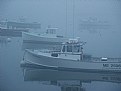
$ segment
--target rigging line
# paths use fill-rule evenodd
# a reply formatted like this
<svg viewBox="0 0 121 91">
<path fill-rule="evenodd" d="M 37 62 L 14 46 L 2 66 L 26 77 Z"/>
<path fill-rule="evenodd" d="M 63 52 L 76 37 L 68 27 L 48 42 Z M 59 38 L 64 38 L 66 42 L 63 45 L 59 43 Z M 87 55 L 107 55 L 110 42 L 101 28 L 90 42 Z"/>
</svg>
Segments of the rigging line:
<svg viewBox="0 0 121 91">
<path fill-rule="evenodd" d="M 65 35 L 67 38 L 67 0 L 66 1 L 66 30 Z"/>
<path fill-rule="evenodd" d="M 75 17 L 74 18 L 75 14 L 75 0 L 73 0 L 73 39 L 74 37 L 74 33 L 75 27 L 74 23 Z"/>
</svg>

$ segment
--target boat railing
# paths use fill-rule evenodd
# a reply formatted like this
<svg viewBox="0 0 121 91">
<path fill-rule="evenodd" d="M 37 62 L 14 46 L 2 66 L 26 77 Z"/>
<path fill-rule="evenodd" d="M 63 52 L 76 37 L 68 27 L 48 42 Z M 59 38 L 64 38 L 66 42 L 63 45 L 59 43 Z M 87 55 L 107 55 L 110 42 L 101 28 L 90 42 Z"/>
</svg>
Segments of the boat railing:
<svg viewBox="0 0 121 91">
<path fill-rule="evenodd" d="M 92 57 L 91 60 L 93 62 L 121 62 L 121 58 L 107 58 L 107 60 L 103 61 L 102 61 L 101 57 Z"/>
</svg>

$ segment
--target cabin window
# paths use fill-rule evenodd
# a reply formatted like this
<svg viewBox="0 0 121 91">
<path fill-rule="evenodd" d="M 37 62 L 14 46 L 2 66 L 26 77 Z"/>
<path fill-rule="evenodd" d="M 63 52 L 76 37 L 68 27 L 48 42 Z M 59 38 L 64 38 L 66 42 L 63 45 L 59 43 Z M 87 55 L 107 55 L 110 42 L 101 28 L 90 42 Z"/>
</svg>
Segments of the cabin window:
<svg viewBox="0 0 121 91">
<path fill-rule="evenodd" d="M 51 29 L 50 32 L 50 34 L 53 34 L 53 29 Z"/>
<path fill-rule="evenodd" d="M 49 34 L 56 34 L 56 30 L 54 29 L 47 29 L 46 33 Z"/>
<path fill-rule="evenodd" d="M 46 34 L 50 33 L 49 32 L 47 28 Z"/>
<path fill-rule="evenodd" d="M 72 52 L 72 47 L 73 46 L 69 45 L 67 47 L 67 52 Z"/>
<path fill-rule="evenodd" d="M 62 52 L 65 52 L 65 46 L 63 46 Z"/>
<path fill-rule="evenodd" d="M 80 52 L 80 46 L 76 45 L 75 47 L 74 45 L 74 49 L 73 52 Z"/>
<path fill-rule="evenodd" d="M 80 46 L 78 45 L 69 45 L 65 46 L 65 44 L 62 48 L 62 52 L 80 52 Z"/>
</svg>

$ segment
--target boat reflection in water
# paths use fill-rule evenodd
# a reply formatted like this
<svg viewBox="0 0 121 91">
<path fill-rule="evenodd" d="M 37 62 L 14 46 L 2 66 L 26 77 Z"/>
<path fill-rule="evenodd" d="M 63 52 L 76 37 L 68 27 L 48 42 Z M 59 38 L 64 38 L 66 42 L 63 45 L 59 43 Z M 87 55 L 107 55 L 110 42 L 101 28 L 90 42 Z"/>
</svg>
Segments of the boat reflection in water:
<svg viewBox="0 0 121 91">
<path fill-rule="evenodd" d="M 108 82 L 117 83 L 121 83 L 121 73 L 99 73 L 95 72 L 97 73 L 85 72 L 76 72 L 68 71 L 64 71 L 45 69 L 43 67 L 43 69 L 36 66 L 32 64 L 27 64 L 27 63 L 25 64 L 21 64 L 21 68 L 23 69 L 24 81 L 41 81 L 42 84 L 51 85 L 59 86 L 61 89 L 61 91 L 85 91 L 87 90 L 83 87 L 82 83 L 90 83 L 94 81 Z"/>
</svg>

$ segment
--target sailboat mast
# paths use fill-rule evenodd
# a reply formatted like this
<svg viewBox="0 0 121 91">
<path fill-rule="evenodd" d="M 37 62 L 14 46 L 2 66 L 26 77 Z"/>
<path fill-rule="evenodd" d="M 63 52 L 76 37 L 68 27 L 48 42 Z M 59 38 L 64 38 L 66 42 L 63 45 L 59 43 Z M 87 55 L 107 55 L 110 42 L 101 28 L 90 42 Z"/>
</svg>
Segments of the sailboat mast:
<svg viewBox="0 0 121 91">
<path fill-rule="evenodd" d="M 67 0 L 66 1 L 66 27 L 65 25 L 66 28 L 65 35 L 67 38 Z"/>
<path fill-rule="evenodd" d="M 75 0 L 73 0 L 73 39 L 74 37 L 74 31 L 75 27 L 74 23 L 75 17 Z"/>
</svg>

